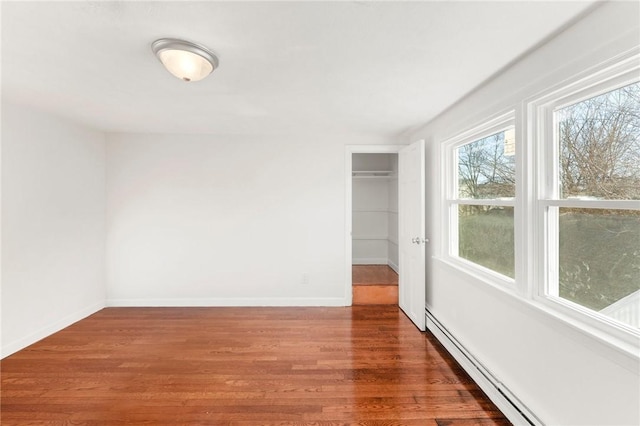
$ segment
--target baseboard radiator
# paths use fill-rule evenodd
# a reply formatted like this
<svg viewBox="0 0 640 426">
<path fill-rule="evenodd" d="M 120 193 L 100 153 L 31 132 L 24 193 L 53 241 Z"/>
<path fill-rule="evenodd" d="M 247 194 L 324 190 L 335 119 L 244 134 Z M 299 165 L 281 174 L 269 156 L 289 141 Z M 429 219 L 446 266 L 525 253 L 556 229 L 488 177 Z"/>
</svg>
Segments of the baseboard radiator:
<svg viewBox="0 0 640 426">
<path fill-rule="evenodd" d="M 492 401 L 514 425 L 537 426 L 542 426 L 543 424 L 538 418 L 485 367 L 468 351 L 464 347 L 427 309 L 426 312 L 426 322 L 427 328 L 439 341 L 473 379 Z"/>
</svg>

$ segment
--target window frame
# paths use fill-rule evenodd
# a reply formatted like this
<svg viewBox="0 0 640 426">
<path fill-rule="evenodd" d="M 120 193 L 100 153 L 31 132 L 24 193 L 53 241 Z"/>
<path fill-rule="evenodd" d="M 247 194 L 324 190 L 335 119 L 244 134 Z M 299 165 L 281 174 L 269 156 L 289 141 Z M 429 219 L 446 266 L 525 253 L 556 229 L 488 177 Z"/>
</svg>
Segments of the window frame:
<svg viewBox="0 0 640 426">
<path fill-rule="evenodd" d="M 489 282 L 497 284 L 506 289 L 515 291 L 516 277 L 512 278 L 499 272 L 466 259 L 459 256 L 458 205 L 476 205 L 510 207 L 514 209 L 514 274 L 517 278 L 518 271 L 517 250 L 518 241 L 516 234 L 518 216 L 519 168 L 519 153 L 521 145 L 517 128 L 515 110 L 509 111 L 488 119 L 449 139 L 442 145 L 445 151 L 444 184 L 444 219 L 443 228 L 445 232 L 443 240 L 444 245 L 442 250 L 448 262 Z M 509 129 L 513 127 L 515 134 L 515 196 L 507 198 L 489 198 L 475 199 L 458 197 L 458 162 L 457 149 L 463 146 Z"/>
<path fill-rule="evenodd" d="M 555 134 L 557 126 L 554 111 L 640 81 L 640 55 L 634 54 L 626 57 L 615 58 L 582 77 L 549 90 L 527 103 L 527 123 L 530 129 L 527 145 L 533 145 L 532 172 L 529 176 L 533 184 L 533 205 L 527 207 L 534 219 L 532 240 L 533 244 L 533 279 L 529 285 L 533 300 L 582 324 L 612 337 L 616 340 L 637 347 L 640 330 L 615 320 L 586 307 L 562 298 L 558 294 L 558 210 L 563 207 L 620 210 L 640 210 L 640 200 L 600 200 L 559 198 L 559 144 Z"/>
</svg>

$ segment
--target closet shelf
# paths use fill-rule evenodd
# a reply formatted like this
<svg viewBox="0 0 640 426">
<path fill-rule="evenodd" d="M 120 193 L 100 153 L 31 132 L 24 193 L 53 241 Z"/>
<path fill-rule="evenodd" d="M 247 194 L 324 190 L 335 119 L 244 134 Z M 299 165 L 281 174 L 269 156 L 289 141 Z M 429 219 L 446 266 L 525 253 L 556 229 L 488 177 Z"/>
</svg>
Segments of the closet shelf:
<svg viewBox="0 0 640 426">
<path fill-rule="evenodd" d="M 367 170 L 359 171 L 355 171 L 355 169 L 352 173 L 352 178 L 387 178 L 396 177 L 393 170 L 373 170 L 365 171 Z"/>
</svg>

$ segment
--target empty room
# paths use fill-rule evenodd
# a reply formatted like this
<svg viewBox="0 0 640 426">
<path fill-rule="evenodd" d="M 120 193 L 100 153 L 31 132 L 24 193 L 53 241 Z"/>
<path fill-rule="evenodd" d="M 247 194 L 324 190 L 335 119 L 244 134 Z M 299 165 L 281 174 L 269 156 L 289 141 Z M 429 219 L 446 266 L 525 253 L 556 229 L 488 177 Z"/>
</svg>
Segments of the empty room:
<svg viewBox="0 0 640 426">
<path fill-rule="evenodd" d="M 490 425 L 627 426 L 640 425 L 640 3 L 636 1 L 258 1 L 0 1 L 1 156 L 0 281 L 0 425 L 400 425 L 453 426 Z"/>
</svg>

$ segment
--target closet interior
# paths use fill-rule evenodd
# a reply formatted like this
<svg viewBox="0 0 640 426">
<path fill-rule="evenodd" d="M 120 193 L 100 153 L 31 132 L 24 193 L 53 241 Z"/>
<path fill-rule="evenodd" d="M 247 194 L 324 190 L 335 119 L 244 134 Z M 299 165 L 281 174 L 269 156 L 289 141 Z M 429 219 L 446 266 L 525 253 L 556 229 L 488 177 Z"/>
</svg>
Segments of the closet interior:
<svg viewBox="0 0 640 426">
<path fill-rule="evenodd" d="M 363 298 L 376 303 L 397 303 L 398 265 L 398 154 L 359 153 L 352 156 L 352 264 L 354 292 L 354 304 L 363 304 L 361 292 L 365 292 L 369 295 Z M 363 285 L 369 286 L 365 289 L 354 287 Z M 381 298 L 382 293 L 390 296 Z"/>
</svg>

